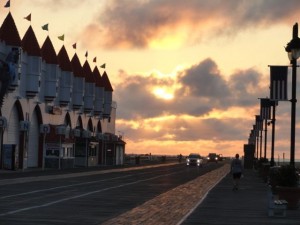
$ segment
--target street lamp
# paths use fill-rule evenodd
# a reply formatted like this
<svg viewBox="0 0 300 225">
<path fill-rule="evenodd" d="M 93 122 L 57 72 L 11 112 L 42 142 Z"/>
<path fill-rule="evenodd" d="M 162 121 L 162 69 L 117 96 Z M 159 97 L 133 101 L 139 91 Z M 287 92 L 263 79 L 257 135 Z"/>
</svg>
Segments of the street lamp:
<svg viewBox="0 0 300 225">
<path fill-rule="evenodd" d="M 292 91 L 291 108 L 291 129 L 290 150 L 290 165 L 294 166 L 295 162 L 295 136 L 296 116 L 296 101 L 297 103 L 296 94 L 296 88 L 297 76 L 296 78 L 297 60 L 300 55 L 300 39 L 298 36 L 298 23 L 294 23 L 296 24 L 293 27 L 293 35 L 292 39 L 287 45 L 285 49 L 288 54 L 289 59 L 292 66 Z"/>
</svg>

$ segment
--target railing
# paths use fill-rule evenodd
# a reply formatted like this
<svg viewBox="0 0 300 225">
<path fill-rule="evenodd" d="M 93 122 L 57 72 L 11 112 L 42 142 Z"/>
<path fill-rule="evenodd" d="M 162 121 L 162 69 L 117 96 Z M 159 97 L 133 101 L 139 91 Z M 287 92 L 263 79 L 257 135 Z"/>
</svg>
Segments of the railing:
<svg viewBox="0 0 300 225">
<path fill-rule="evenodd" d="M 177 162 L 178 160 L 177 156 L 156 155 L 137 155 L 131 154 L 133 155 L 126 155 L 125 158 L 125 164 L 151 164 L 160 163 L 173 162 Z"/>
</svg>

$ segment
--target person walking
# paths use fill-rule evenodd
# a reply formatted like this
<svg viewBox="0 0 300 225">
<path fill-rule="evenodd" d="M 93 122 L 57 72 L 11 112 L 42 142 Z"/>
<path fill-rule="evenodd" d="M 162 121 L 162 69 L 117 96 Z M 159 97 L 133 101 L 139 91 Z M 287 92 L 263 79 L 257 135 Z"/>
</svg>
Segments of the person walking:
<svg viewBox="0 0 300 225">
<path fill-rule="evenodd" d="M 242 162 L 239 158 L 239 154 L 236 154 L 235 157 L 236 158 L 232 160 L 231 165 L 231 171 L 233 178 L 233 189 L 234 191 L 238 190 L 239 186 L 239 182 L 243 172 L 243 167 Z"/>
</svg>

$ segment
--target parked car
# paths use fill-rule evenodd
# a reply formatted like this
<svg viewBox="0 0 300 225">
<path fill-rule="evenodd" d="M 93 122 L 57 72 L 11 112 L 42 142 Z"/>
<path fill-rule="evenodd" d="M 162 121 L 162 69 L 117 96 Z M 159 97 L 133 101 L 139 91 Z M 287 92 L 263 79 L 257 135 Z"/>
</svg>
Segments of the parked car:
<svg viewBox="0 0 300 225">
<path fill-rule="evenodd" d="M 218 162 L 218 155 L 215 153 L 209 153 L 208 158 L 207 156 L 207 161 L 210 162 Z"/>
<path fill-rule="evenodd" d="M 197 166 L 202 166 L 203 162 L 203 160 L 201 156 L 199 155 L 201 154 L 195 153 L 191 153 L 186 159 L 186 165 L 188 166 L 192 165 Z"/>
</svg>

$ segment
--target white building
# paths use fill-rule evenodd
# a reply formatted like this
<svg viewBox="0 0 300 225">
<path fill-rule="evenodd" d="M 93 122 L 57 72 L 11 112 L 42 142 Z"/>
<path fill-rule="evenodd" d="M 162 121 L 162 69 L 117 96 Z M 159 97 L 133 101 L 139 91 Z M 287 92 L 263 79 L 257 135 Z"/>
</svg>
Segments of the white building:
<svg viewBox="0 0 300 225">
<path fill-rule="evenodd" d="M 13 18 L 10 11 L 0 28 L 0 62 L 5 61 L 7 55 L 13 47 L 20 49 L 19 61 L 16 67 L 17 76 L 9 86 L 8 91 L 4 95 L 5 78 L 4 68 L 0 67 L 0 81 L 1 85 L 0 92 L 0 136 L 0 169 L 53 168 L 66 168 L 78 166 L 115 165 L 123 164 L 125 148 L 125 142 L 115 134 L 116 104 L 113 100 L 113 90 L 106 72 L 101 75 L 97 67 L 92 70 L 87 60 L 82 67 L 76 52 L 71 61 L 63 45 L 57 55 L 48 35 L 41 48 L 39 45 L 31 25 L 21 40 Z"/>
</svg>

